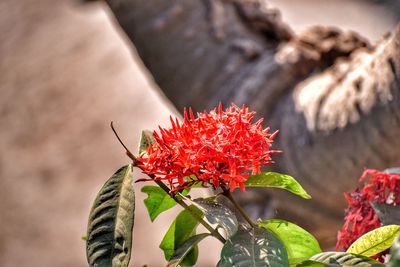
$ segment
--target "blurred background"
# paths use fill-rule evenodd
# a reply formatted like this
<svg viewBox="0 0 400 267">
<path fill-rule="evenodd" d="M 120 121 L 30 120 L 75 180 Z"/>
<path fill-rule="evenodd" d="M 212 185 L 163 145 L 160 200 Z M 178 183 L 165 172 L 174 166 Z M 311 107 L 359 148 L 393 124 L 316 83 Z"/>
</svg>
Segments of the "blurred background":
<svg viewBox="0 0 400 267">
<path fill-rule="evenodd" d="M 56 2 L 48 0 L 1 0 L 0 5 L 0 160 L 0 262 L 3 267 L 25 266 L 29 267 L 50 266 L 59 267 L 76 266 L 86 266 L 85 244 L 81 237 L 85 235 L 88 213 L 95 195 L 105 181 L 116 169 L 129 161 L 108 127 L 112 119 L 118 131 L 132 151 L 136 150 L 141 129 L 155 129 L 159 124 L 166 125 L 170 114 L 177 114 L 173 107 L 161 94 L 136 54 L 134 48 L 126 39 L 103 3 L 85 3 L 75 0 L 60 0 Z M 386 32 L 392 30 L 400 18 L 400 1 L 312 0 L 269 0 L 270 5 L 280 8 L 283 18 L 298 32 L 311 25 L 333 25 L 357 31 L 374 42 Z M 136 184 L 137 200 L 133 254 L 130 266 L 164 266 L 163 255 L 158 245 L 174 216 L 174 212 L 163 214 L 151 225 L 142 202 L 145 196 L 140 191 L 141 184 Z M 218 243 L 209 240 L 200 249 L 200 266 L 214 266 L 219 254 Z"/>
</svg>

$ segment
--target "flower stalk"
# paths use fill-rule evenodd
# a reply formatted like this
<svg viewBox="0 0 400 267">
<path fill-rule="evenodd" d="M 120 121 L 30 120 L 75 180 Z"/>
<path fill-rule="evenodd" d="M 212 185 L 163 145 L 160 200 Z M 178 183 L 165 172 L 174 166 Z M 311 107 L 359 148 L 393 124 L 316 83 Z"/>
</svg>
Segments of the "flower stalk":
<svg viewBox="0 0 400 267">
<path fill-rule="evenodd" d="M 171 191 L 169 187 L 165 185 L 162 181 L 156 179 L 156 176 L 152 174 L 147 174 L 156 184 L 174 199 L 176 203 L 177 203 L 186 210 L 201 224 L 210 232 L 212 236 L 213 236 L 223 243 L 226 242 L 225 238 L 219 233 L 217 229 L 215 229 L 209 224 L 190 207 L 192 206 L 187 205 L 182 199 L 178 197 L 176 193 L 171 194 Z M 144 171 L 142 166 L 140 165 L 140 161 L 132 154 L 120 138 L 113 125 L 113 123 L 111 120 L 110 126 L 116 137 L 120 143 L 124 148 L 128 157 L 132 160 L 132 165 Z"/>
<path fill-rule="evenodd" d="M 201 224 L 210 232 L 212 236 L 213 236 L 223 243 L 227 242 L 226 241 L 224 237 L 219 233 L 217 229 L 215 229 L 193 210 L 191 206 L 187 205 L 179 196 L 178 198 L 179 195 L 174 193 L 171 196 L 178 204 L 186 210 Z M 170 189 L 161 181 L 153 179 L 156 177 L 149 175 L 160 188 L 162 188 L 168 195 L 170 191 Z"/>
<path fill-rule="evenodd" d="M 230 190 L 223 189 L 223 193 L 222 194 L 229 199 L 230 203 L 231 202 L 241 215 L 252 228 L 256 227 L 256 225 L 247 214 L 244 210 L 236 201 L 232 195 L 230 191 Z"/>
</svg>

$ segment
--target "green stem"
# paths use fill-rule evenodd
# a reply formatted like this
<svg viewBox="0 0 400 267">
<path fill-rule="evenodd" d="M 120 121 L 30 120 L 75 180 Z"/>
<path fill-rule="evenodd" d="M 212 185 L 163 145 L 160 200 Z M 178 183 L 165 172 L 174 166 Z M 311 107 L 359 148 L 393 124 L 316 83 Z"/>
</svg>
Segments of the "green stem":
<svg viewBox="0 0 400 267">
<path fill-rule="evenodd" d="M 227 197 L 234 206 L 239 212 L 242 216 L 249 224 L 252 228 L 256 227 L 256 225 L 247 214 L 244 210 L 236 201 L 233 197 L 229 189 L 223 189 L 223 195 Z"/>
<path fill-rule="evenodd" d="M 217 229 L 215 229 L 193 210 L 191 206 L 187 205 L 182 199 L 177 197 L 175 193 L 174 195 L 172 195 L 173 199 L 181 206 L 185 209 L 195 218 L 209 231 L 210 231 L 211 235 L 215 237 L 223 243 L 227 242 L 226 241 L 224 237 L 219 233 Z M 140 163 L 136 157 L 132 154 L 122 141 L 118 135 L 113 125 L 113 123 L 111 120 L 110 126 L 116 137 L 122 146 L 125 148 L 127 156 L 133 161 L 132 164 L 133 166 L 137 167 L 142 170 L 138 165 Z M 170 190 L 162 181 L 156 180 L 154 175 L 149 175 L 149 177 L 153 179 L 167 194 L 170 194 Z"/>
<path fill-rule="evenodd" d="M 191 206 L 187 205 L 182 199 L 178 197 L 174 194 L 172 197 L 177 203 L 189 212 L 192 216 L 198 220 L 200 224 L 201 224 L 215 237 L 224 244 L 226 242 L 225 238 L 215 229 L 193 210 Z M 169 193 L 169 188 L 162 182 L 158 180 L 154 180 L 168 195 Z M 155 177 L 150 177 L 153 178 Z"/>
<path fill-rule="evenodd" d="M 187 205 L 184 201 L 175 194 L 171 196 L 177 203 L 185 209 L 201 224 L 210 232 L 212 236 L 213 236 L 223 243 L 227 242 L 226 241 L 224 237 L 219 233 L 217 229 L 215 229 L 193 210 L 191 206 Z M 156 180 L 154 175 L 148 175 L 149 177 L 153 179 L 156 184 L 168 194 L 170 194 L 170 190 L 162 181 L 158 180 Z M 141 169 L 137 164 L 137 161 L 134 161 L 132 165 Z"/>
</svg>

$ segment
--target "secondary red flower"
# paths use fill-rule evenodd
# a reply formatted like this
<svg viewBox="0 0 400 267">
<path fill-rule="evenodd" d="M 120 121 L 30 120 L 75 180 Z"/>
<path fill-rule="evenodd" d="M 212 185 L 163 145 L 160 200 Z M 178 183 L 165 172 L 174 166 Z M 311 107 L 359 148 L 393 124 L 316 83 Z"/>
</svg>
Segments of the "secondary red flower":
<svg viewBox="0 0 400 267">
<path fill-rule="evenodd" d="M 392 174 L 375 170 L 366 169 L 360 179 L 360 181 L 367 181 L 361 190 L 357 189 L 353 192 L 345 195 L 349 205 L 345 213 L 345 221 L 341 231 L 338 232 L 338 240 L 336 246 L 337 249 L 341 248 L 346 249 L 357 239 L 364 234 L 381 226 L 383 226 L 371 205 L 371 202 L 385 203 L 393 206 L 400 204 L 400 174 Z"/>
<path fill-rule="evenodd" d="M 244 105 L 241 109 L 233 104 L 223 112 L 222 106 L 209 112 L 198 113 L 196 118 L 190 108 L 188 113 L 184 110 L 184 122 L 179 122 L 177 118 L 171 118 L 171 129 L 160 128 L 159 133 L 153 132 L 156 142 L 148 148 L 147 154 L 139 159 L 143 172 L 152 176 L 156 179 L 169 181 L 171 191 L 176 191 L 200 182 L 203 186 L 210 185 L 217 187 L 222 186 L 226 188 L 229 187 L 231 191 L 238 185 L 245 192 L 244 184 L 250 172 L 255 175 L 260 172 L 261 166 L 272 163 L 271 154 L 279 151 L 270 150 L 271 144 L 277 133 L 269 134 L 269 128 L 262 129 L 262 119 L 252 122 L 255 112 L 251 112 Z"/>
</svg>

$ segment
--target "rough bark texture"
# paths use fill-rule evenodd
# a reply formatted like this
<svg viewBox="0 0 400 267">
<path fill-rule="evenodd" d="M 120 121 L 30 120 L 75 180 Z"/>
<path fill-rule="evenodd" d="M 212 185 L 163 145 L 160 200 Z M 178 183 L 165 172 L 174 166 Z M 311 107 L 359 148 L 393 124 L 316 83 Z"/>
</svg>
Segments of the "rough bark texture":
<svg viewBox="0 0 400 267">
<path fill-rule="evenodd" d="M 279 164 L 280 169 L 296 175 L 313 196 L 314 204 L 299 203 L 299 207 L 310 207 L 312 210 L 297 210 L 297 204 L 291 212 L 305 218 L 311 218 L 316 209 L 321 214 L 326 213 L 324 217 L 330 216 L 333 224 L 331 230 L 335 229 L 333 220 L 340 222 L 344 205 L 343 193 L 354 189 L 357 185 L 357 178 L 365 167 L 382 169 L 393 166 L 398 166 L 400 162 L 399 143 L 400 125 L 399 115 L 400 107 L 399 88 L 400 46 L 400 33 L 399 28 L 392 36 L 388 37 L 372 50 L 359 49 L 348 58 L 338 61 L 325 71 L 298 84 L 279 107 L 273 118 L 278 120 L 278 127 L 281 131 L 279 146 L 285 153 Z M 320 233 L 328 239 L 334 238 L 332 232 Z M 284 205 L 282 209 L 288 209 Z M 317 229 L 324 232 L 325 229 Z"/>
<path fill-rule="evenodd" d="M 250 0 L 213 1 L 187 0 L 175 1 L 153 0 L 109 0 L 108 3 L 122 27 L 135 45 L 144 63 L 166 95 L 181 111 L 184 106 L 191 106 L 198 110 L 215 106 L 219 102 L 240 104 L 245 103 L 254 109 L 270 123 L 272 128 L 282 130 L 275 147 L 283 150 L 284 154 L 277 159 L 276 170 L 294 175 L 313 196 L 313 200 L 304 202 L 282 192 L 276 193 L 271 208 L 277 208 L 279 216 L 294 219 L 317 234 L 327 244 L 332 244 L 341 219 L 345 204 L 342 193 L 353 189 L 364 167 L 380 169 L 400 164 L 400 142 L 398 138 L 400 131 L 400 101 L 399 97 L 400 63 L 400 30 L 382 40 L 376 47 L 371 47 L 366 40 L 354 33 L 326 27 L 314 27 L 297 36 L 281 20 L 277 11 L 268 9 L 260 1 Z"/>
</svg>

